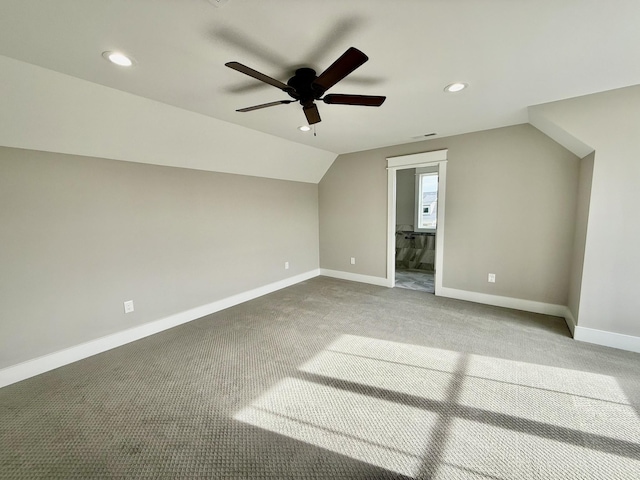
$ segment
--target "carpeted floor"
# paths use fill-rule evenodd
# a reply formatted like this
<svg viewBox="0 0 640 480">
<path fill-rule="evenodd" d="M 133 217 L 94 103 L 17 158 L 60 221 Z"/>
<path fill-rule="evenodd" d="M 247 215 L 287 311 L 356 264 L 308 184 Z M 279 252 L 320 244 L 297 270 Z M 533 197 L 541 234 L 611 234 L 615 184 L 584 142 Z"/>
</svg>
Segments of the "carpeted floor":
<svg viewBox="0 0 640 480">
<path fill-rule="evenodd" d="M 319 277 L 0 390 L 0 478 L 86 478 L 95 477 L 332 479 L 337 478 L 374 479 L 637 479 L 640 466 L 640 355 L 572 341 L 563 319 L 441 298 L 410 290 L 385 288 Z"/>
</svg>

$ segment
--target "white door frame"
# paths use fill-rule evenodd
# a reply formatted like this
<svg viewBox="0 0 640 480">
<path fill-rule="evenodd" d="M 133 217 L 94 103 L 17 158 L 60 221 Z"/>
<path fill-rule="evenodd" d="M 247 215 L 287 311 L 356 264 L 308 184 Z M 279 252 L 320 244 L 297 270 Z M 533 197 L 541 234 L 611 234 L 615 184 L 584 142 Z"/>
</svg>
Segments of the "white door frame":
<svg viewBox="0 0 640 480">
<path fill-rule="evenodd" d="M 447 149 L 435 151 L 387 158 L 388 184 L 387 260 L 387 283 L 389 287 L 395 287 L 395 240 L 396 218 L 396 184 L 397 170 L 424 167 L 437 166 L 439 178 L 437 220 L 435 254 L 435 294 L 438 295 L 442 288 L 444 248 L 445 218 L 446 183 Z"/>
</svg>

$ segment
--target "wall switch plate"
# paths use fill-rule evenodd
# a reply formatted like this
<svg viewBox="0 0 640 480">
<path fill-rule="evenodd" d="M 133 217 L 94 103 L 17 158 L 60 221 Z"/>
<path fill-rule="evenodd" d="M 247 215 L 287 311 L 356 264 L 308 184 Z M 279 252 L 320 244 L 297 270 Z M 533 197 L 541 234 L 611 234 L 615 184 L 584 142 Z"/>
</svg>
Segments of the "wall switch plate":
<svg viewBox="0 0 640 480">
<path fill-rule="evenodd" d="M 124 302 L 124 312 L 126 313 L 130 313 L 134 311 L 134 305 L 133 300 L 129 300 Z"/>
<path fill-rule="evenodd" d="M 351 265 L 355 265 L 356 261 L 355 257 L 351 257 L 350 260 Z"/>
<path fill-rule="evenodd" d="M 489 273 L 488 276 L 488 282 L 491 283 L 495 283 L 496 281 L 496 275 L 493 273 Z"/>
<path fill-rule="evenodd" d="M 288 270 L 289 268 L 289 262 L 287 262 L 289 261 L 285 262 L 284 266 L 285 270 Z"/>
</svg>

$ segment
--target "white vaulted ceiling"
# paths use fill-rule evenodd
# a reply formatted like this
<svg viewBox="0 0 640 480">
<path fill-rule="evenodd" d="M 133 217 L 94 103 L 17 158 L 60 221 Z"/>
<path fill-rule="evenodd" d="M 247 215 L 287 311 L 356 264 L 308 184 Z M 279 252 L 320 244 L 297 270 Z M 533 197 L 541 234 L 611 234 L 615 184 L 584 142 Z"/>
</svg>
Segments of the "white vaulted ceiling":
<svg viewBox="0 0 640 480">
<path fill-rule="evenodd" d="M 527 122 L 527 106 L 633 85 L 640 84 L 640 2 L 636 0 L 518 0 L 346 0 L 230 0 L 220 9 L 203 0 L 2 0 L 0 7 L 0 55 L 65 74 L 332 153 L 344 153 L 415 141 L 415 137 L 432 132 L 444 136 Z M 236 113 L 235 109 L 287 98 L 283 92 L 225 67 L 226 62 L 237 61 L 285 82 L 301 65 L 323 71 L 351 45 L 367 54 L 370 60 L 329 92 L 388 96 L 385 104 L 379 108 L 318 104 L 323 121 L 317 125 L 316 136 L 296 130 L 305 120 L 299 104 L 277 106 L 248 113 Z M 112 66 L 100 56 L 106 50 L 122 50 L 137 59 L 137 66 L 127 69 Z M 444 86 L 455 81 L 467 82 L 470 88 L 457 94 L 443 93 Z"/>
</svg>

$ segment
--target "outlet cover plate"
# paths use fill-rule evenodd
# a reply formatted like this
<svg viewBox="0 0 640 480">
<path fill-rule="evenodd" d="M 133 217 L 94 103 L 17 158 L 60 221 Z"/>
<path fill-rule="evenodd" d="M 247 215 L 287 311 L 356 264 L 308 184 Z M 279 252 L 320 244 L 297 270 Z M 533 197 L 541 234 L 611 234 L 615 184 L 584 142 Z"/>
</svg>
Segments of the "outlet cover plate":
<svg viewBox="0 0 640 480">
<path fill-rule="evenodd" d="M 134 311 L 134 305 L 133 300 L 129 300 L 124 302 L 124 312 L 126 313 L 130 313 Z"/>
</svg>

